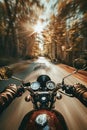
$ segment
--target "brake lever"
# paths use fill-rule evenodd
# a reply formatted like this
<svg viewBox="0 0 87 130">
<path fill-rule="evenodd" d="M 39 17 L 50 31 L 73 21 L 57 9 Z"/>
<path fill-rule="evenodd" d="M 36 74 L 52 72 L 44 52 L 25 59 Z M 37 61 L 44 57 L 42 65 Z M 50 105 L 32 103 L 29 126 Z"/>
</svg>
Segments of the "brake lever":
<svg viewBox="0 0 87 130">
<path fill-rule="evenodd" d="M 59 88 L 59 92 L 65 95 L 70 97 L 74 97 L 74 94 L 73 93 L 75 88 L 71 85 L 61 84 L 63 83 L 59 83 L 58 82 L 57 87 L 55 91 L 57 91 Z M 61 90 L 60 91 L 60 89 L 61 89 Z"/>
</svg>

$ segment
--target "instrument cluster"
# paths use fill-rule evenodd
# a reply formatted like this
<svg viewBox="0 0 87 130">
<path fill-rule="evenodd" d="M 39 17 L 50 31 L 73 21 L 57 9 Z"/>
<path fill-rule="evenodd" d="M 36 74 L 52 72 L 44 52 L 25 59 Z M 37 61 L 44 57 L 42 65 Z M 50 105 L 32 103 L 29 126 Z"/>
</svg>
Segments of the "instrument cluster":
<svg viewBox="0 0 87 130">
<path fill-rule="evenodd" d="M 30 84 L 30 88 L 34 91 L 36 91 L 41 90 L 41 86 L 39 82 L 35 81 L 36 82 L 33 82 Z M 51 91 L 55 89 L 56 87 L 55 83 L 54 82 L 50 80 L 51 81 L 46 82 L 46 87 L 45 85 L 46 90 L 50 90 Z"/>
</svg>

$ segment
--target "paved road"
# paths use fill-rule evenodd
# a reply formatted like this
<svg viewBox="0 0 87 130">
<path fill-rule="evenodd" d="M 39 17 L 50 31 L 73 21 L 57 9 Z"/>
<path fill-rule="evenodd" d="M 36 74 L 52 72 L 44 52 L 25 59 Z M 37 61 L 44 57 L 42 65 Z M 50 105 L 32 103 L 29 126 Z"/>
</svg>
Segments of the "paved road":
<svg viewBox="0 0 87 130">
<path fill-rule="evenodd" d="M 56 105 L 56 109 L 62 113 L 66 121 L 69 128 L 69 130 L 87 130 L 87 108 L 82 104 L 81 104 L 79 100 L 75 98 L 71 98 L 64 95 L 63 94 L 63 98 L 61 100 L 57 100 Z M 26 69 L 21 72 L 14 74 L 21 78 L 25 78 L 26 81 L 35 81 L 35 80 L 39 75 L 44 74 L 48 74 L 55 83 L 61 82 L 62 78 L 68 74 L 68 72 L 57 65 L 57 66 L 52 64 L 48 61 L 46 59 L 40 58 L 31 64 L 27 64 L 27 67 L 24 68 Z M 31 110 L 32 108 L 32 104 L 30 103 L 25 102 L 24 97 L 29 93 L 27 92 L 23 94 L 22 97 L 15 99 L 9 106 L 0 116 L 0 130 L 18 130 L 19 125 L 21 122 L 25 114 Z M 73 76 L 72 76 L 68 78 L 64 81 L 68 84 L 73 84 L 79 82 L 87 86 L 86 82 L 84 82 L 80 80 Z M 2 82 L 0 83 L 0 87 L 2 83 L 5 88 L 8 83 L 9 82 L 13 82 L 13 80 L 9 80 L 11 81 L 6 81 L 6 84 L 5 84 Z M 19 82 L 16 83 L 19 84 Z M 16 82 L 15 80 L 14 82 Z"/>
</svg>

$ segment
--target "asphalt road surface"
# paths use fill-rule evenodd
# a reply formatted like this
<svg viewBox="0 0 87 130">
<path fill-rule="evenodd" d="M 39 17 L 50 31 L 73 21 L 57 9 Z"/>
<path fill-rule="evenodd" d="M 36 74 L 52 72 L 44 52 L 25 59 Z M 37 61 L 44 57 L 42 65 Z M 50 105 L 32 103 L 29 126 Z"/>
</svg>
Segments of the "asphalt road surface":
<svg viewBox="0 0 87 130">
<path fill-rule="evenodd" d="M 55 65 L 54 65 L 50 62 L 44 58 L 40 58 L 34 62 L 30 63 L 21 63 L 21 66 L 19 64 L 15 69 L 15 70 L 19 70 L 21 71 L 16 71 L 15 76 L 19 77 L 20 78 L 24 79 L 31 82 L 36 80 L 38 76 L 42 74 L 46 74 L 50 76 L 52 80 L 56 83 L 61 82 L 63 77 L 70 73 L 60 67 L 61 66 Z M 56 101 L 56 110 L 57 110 L 62 113 L 67 123 L 69 130 L 87 130 L 87 107 L 84 106 L 79 100 L 75 98 L 71 98 L 64 95 L 63 95 L 62 99 Z M 0 130 L 18 130 L 18 128 L 22 120 L 26 113 L 27 114 L 32 108 L 32 103 L 30 102 L 25 102 L 25 96 L 29 94 L 28 93 L 27 90 L 22 96 L 22 97 L 17 98 L 10 104 L 8 108 L 4 110 L 4 111 L 0 116 Z M 68 77 L 65 81 L 68 84 L 74 84 L 78 82 L 83 84 L 87 86 L 87 83 L 82 81 L 81 80 L 77 78 L 73 76 Z M 14 80 L 11 79 L 7 81 L 1 81 L 0 84 L 0 90 L 5 88 L 8 84 L 13 82 L 19 85 L 20 83 Z M 22 65 L 22 69 L 19 68 L 21 68 Z"/>
</svg>

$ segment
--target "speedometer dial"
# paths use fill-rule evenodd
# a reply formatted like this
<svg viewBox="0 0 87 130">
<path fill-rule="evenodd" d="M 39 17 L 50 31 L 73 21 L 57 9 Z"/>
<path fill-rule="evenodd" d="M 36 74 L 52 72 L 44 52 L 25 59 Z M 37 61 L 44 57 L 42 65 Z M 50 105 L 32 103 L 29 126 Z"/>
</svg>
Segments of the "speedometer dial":
<svg viewBox="0 0 87 130">
<path fill-rule="evenodd" d="M 38 82 L 32 82 L 30 86 L 32 90 L 36 91 L 37 90 L 40 88 L 40 83 Z"/>
<path fill-rule="evenodd" d="M 52 81 L 48 81 L 46 84 L 47 88 L 50 90 L 52 90 L 56 87 L 54 82 Z"/>
</svg>

